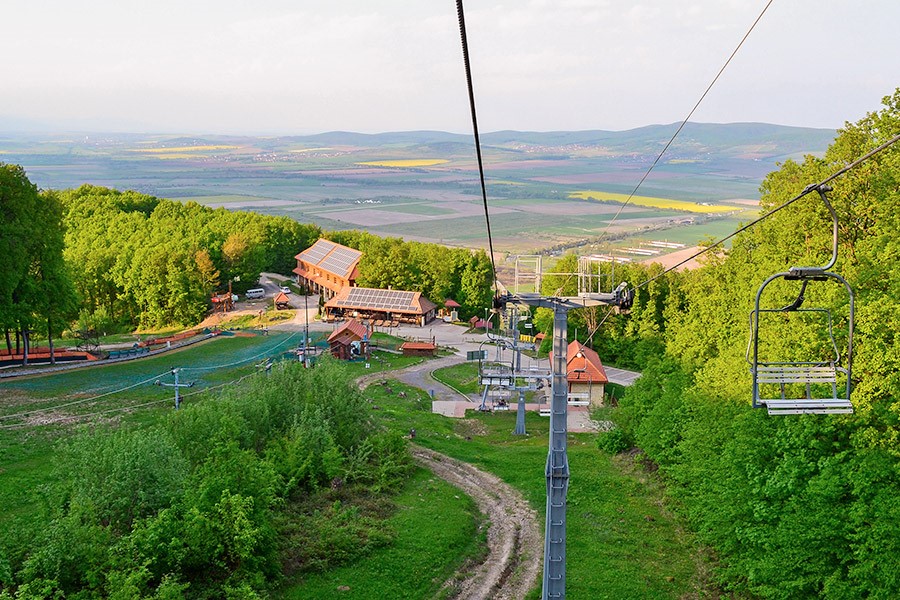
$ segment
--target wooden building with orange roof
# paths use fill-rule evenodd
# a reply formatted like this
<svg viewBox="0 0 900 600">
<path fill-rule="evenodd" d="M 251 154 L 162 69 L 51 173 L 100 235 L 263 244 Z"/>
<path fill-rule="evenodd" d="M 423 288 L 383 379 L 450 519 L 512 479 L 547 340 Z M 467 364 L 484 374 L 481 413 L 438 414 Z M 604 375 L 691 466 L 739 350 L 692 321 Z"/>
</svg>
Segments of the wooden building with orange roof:
<svg viewBox="0 0 900 600">
<path fill-rule="evenodd" d="M 375 326 L 395 326 L 401 323 L 415 324 L 423 326 L 435 319 L 436 305 L 425 297 L 421 292 L 354 287 L 346 287 L 325 303 L 324 308 L 326 319 L 354 318 L 371 320 Z"/>
<path fill-rule="evenodd" d="M 326 299 L 333 297 L 346 287 L 354 287 L 359 274 L 358 265 L 362 257 L 362 252 L 320 237 L 312 246 L 295 256 L 298 266 L 292 271 L 297 275 L 299 284 L 311 292 L 320 294 Z"/>
<path fill-rule="evenodd" d="M 367 355 L 369 338 L 367 326 L 359 321 L 351 319 L 344 322 L 331 333 L 328 338 L 328 342 L 331 353 L 336 358 L 343 360 L 352 360 L 353 358 L 364 357 Z"/>
</svg>

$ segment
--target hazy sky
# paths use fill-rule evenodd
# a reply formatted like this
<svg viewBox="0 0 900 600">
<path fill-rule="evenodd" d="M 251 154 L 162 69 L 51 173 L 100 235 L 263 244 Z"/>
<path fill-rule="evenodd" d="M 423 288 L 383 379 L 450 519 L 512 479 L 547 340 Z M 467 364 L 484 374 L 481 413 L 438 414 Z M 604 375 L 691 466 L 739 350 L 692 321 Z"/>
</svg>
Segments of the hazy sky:
<svg viewBox="0 0 900 600">
<path fill-rule="evenodd" d="M 297 134 L 337 130 L 368 132 L 427 129 L 468 133 L 471 129 L 454 0 L 153 0 L 3 0 L 0 30 L 0 130 L 45 129 L 151 132 Z M 467 0 L 466 17 L 481 131 L 621 129 L 682 120 L 767 2 L 763 0 Z M 900 85 L 900 0 L 776 0 L 692 120 L 706 122 L 762 121 L 781 124 L 834 128 L 879 108 L 881 98 Z"/>
</svg>

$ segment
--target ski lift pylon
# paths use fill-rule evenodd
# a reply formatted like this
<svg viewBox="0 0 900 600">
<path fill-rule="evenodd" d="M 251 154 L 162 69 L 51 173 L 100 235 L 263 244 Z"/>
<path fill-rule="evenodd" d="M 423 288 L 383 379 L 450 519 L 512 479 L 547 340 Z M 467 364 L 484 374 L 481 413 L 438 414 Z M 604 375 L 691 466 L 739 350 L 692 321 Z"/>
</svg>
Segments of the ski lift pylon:
<svg viewBox="0 0 900 600">
<path fill-rule="evenodd" d="M 770 415 L 853 413 L 853 407 L 850 400 L 854 313 L 854 296 L 852 288 L 842 276 L 829 270 L 836 264 L 838 248 L 838 218 L 826 195 L 832 189 L 826 185 L 820 185 L 815 188 L 831 215 L 833 223 L 832 259 L 823 267 L 791 267 L 788 271 L 772 275 L 765 280 L 757 292 L 754 309 L 750 315 L 751 336 L 747 351 L 747 359 L 751 366 L 753 403 L 754 408 L 766 407 Z M 828 359 L 790 360 L 774 361 L 761 359 L 759 353 L 759 330 L 760 316 L 765 313 L 815 313 L 824 315 L 827 323 L 827 333 L 833 353 Z M 849 299 L 849 317 L 847 323 L 847 342 L 846 359 L 842 362 L 833 331 L 831 310 L 821 307 L 803 308 L 808 283 L 835 280 L 845 288 Z M 761 299 L 767 286 L 777 279 L 801 282 L 800 292 L 792 303 L 779 308 L 761 308 Z M 793 391 L 802 388 L 806 392 L 798 397 Z M 844 385 L 839 385 L 839 373 L 844 380 Z M 773 389 L 778 391 L 774 394 L 767 393 Z M 823 388 L 831 393 L 822 393 Z"/>
</svg>

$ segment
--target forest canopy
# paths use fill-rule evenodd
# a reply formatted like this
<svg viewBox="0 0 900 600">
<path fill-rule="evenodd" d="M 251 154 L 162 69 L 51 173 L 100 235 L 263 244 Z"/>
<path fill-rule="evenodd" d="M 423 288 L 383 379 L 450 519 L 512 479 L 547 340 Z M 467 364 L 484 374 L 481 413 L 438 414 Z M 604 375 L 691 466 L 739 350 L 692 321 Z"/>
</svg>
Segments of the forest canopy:
<svg viewBox="0 0 900 600">
<path fill-rule="evenodd" d="M 613 437 L 635 443 L 666 477 L 694 527 L 720 556 L 719 578 L 728 588 L 766 598 L 894 598 L 900 595 L 900 446 L 900 344 L 900 241 L 900 149 L 895 145 L 833 182 L 829 195 L 839 219 L 839 258 L 834 270 L 848 280 L 856 295 L 852 415 L 771 416 L 750 407 L 750 370 L 745 357 L 749 332 L 748 319 L 758 287 L 766 277 L 797 265 L 823 265 L 831 257 L 831 217 L 815 192 L 736 237 L 732 249 L 712 255 L 702 269 L 682 274 L 668 274 L 652 283 L 630 318 L 619 318 L 601 334 L 600 346 L 621 347 L 628 342 L 657 343 L 664 352 L 645 356 L 644 374 L 621 402 L 615 418 L 620 428 Z M 843 128 L 823 158 L 808 156 L 801 162 L 787 161 L 762 184 L 762 213 L 766 213 L 900 133 L 900 91 L 884 99 L 885 108 Z M 791 358 L 828 354 L 830 344 L 821 324 L 786 322 L 769 325 L 772 348 Z M 847 364 L 849 297 L 839 284 L 814 281 L 806 291 L 806 303 L 832 311 L 837 348 Z M 774 301 L 789 303 L 796 297 L 798 285 L 776 289 Z M 647 304 L 651 292 L 664 301 Z"/>
<path fill-rule="evenodd" d="M 73 190 L 39 192 L 19 166 L 1 165 L 0 186 L 3 205 L 3 276 L 0 285 L 0 324 L 8 334 L 24 335 L 43 323 L 41 330 L 50 340 L 77 320 L 79 328 L 103 331 L 137 327 L 146 329 L 197 324 L 207 315 L 211 293 L 230 287 L 239 292 L 255 286 L 262 271 L 289 275 L 296 264 L 295 255 L 323 236 L 364 251 L 358 283 L 364 286 L 420 291 L 439 304 L 450 297 L 462 304 L 464 314 L 476 314 L 490 301 L 490 262 L 485 253 L 376 236 L 358 231 L 324 232 L 316 225 L 299 223 L 291 219 L 161 199 L 135 192 L 85 185 Z"/>
</svg>

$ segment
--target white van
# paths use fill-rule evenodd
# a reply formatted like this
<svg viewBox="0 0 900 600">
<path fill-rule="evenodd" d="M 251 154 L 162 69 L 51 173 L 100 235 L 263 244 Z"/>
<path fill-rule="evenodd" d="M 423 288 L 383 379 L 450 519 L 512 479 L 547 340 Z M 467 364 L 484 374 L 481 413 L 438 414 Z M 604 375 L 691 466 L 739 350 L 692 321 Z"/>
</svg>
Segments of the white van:
<svg viewBox="0 0 900 600">
<path fill-rule="evenodd" d="M 252 289 L 248 289 L 245 295 L 247 299 L 257 299 L 265 297 L 265 290 L 262 288 L 256 288 Z"/>
</svg>

